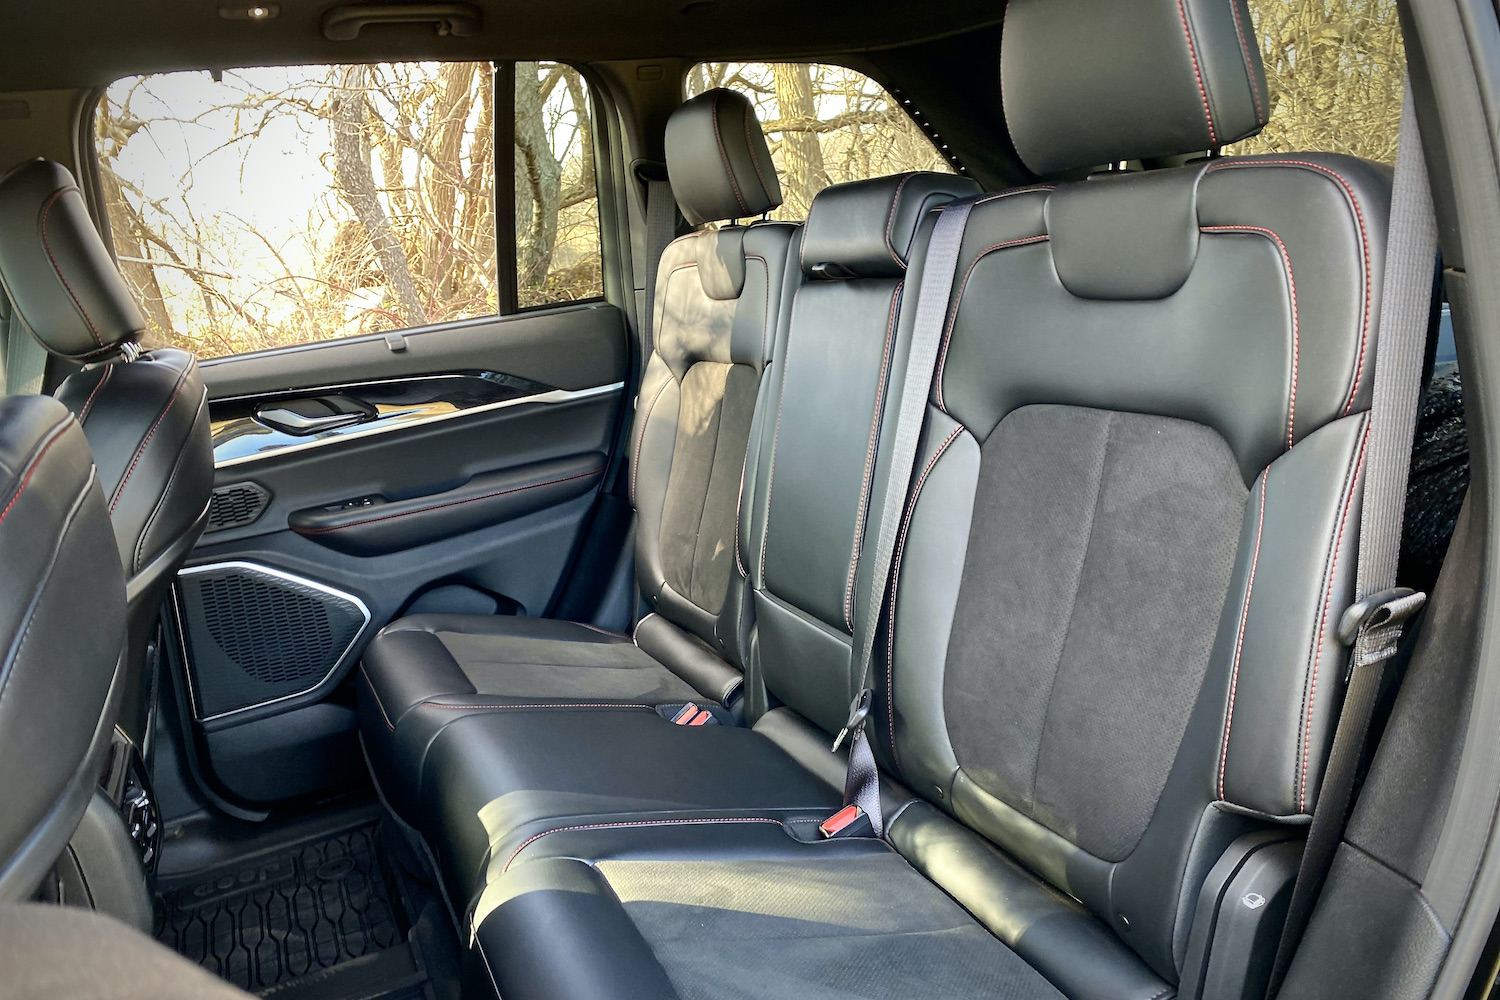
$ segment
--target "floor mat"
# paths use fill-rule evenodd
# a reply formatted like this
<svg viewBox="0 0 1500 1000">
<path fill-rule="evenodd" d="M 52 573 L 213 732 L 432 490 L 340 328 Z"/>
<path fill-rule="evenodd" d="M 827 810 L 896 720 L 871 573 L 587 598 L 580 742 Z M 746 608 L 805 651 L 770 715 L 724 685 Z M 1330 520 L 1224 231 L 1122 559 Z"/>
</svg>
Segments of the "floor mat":
<svg viewBox="0 0 1500 1000">
<path fill-rule="evenodd" d="M 410 949 L 404 910 L 379 857 L 376 826 L 368 825 L 245 859 L 166 887 L 157 905 L 157 939 L 235 985 L 252 992 L 282 996 L 309 994 L 333 997 L 421 996 L 423 980 L 420 958 Z M 372 965 L 386 969 L 382 983 L 367 985 Z"/>
</svg>

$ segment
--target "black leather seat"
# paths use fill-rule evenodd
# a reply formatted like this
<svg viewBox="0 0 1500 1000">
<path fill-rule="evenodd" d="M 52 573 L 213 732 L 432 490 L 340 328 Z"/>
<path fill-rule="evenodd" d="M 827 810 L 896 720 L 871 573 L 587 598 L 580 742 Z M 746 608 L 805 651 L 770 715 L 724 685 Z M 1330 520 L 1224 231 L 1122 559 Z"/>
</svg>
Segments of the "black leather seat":
<svg viewBox="0 0 1500 1000">
<path fill-rule="evenodd" d="M 669 245 L 661 261 L 657 286 L 654 346 L 639 395 L 632 440 L 630 491 L 636 511 L 636 566 L 641 593 L 654 610 L 629 638 L 568 621 L 425 614 L 393 622 L 372 641 L 362 659 L 361 703 L 367 751 L 391 801 L 409 816 L 426 746 L 459 706 L 497 710 L 538 703 L 555 705 L 703 703 L 738 706 L 748 629 L 748 592 L 734 565 L 740 484 L 763 380 L 786 295 L 786 261 L 799 227 L 779 222 L 692 232 Z M 688 102 L 673 114 L 667 131 L 667 160 L 679 206 L 693 224 L 757 216 L 781 204 L 780 188 L 754 110 L 742 95 L 718 89 Z"/>
<path fill-rule="evenodd" d="M 1342 656 L 1329 624 L 1350 603 L 1389 189 L 1385 169 L 1343 156 L 1310 155 L 1196 160 L 1185 165 L 1002 192 L 979 200 L 968 223 L 890 591 L 872 736 L 891 779 L 886 840 L 809 841 L 806 829 L 741 797 L 736 808 L 687 810 L 668 800 L 653 814 L 591 815 L 604 793 L 579 796 L 573 812 L 492 839 L 486 886 L 473 912 L 480 975 L 508 1000 L 550 997 L 740 996 L 1139 998 L 1198 993 L 1190 950 L 1208 873 L 1242 837 L 1295 840 L 1313 808 L 1339 702 Z M 1239 0 L 1011 0 L 1001 46 L 1005 112 L 1017 151 L 1035 171 L 1063 172 L 1213 149 L 1263 126 L 1266 90 L 1248 14 Z M 514 816 L 534 798 L 542 755 L 588 739 L 577 714 L 531 716 L 524 748 L 492 721 L 451 724 L 439 737 L 459 763 L 423 794 L 445 809 L 450 850 L 462 851 L 477 805 L 451 801 L 481 767 L 499 775 L 477 825 Z M 846 660 L 841 690 L 820 687 L 814 638 L 779 665 L 762 657 L 789 584 L 768 565 L 757 587 L 757 645 L 750 676 L 827 731 L 853 693 Z M 667 752 L 617 730 L 591 747 L 612 776 L 635 741 L 646 771 L 697 768 L 714 734 L 700 729 Z M 917 310 L 926 236 L 919 234 L 896 326 L 896 371 Z M 776 467 L 749 530 L 776 533 L 785 455 L 774 445 Z M 843 776 L 826 752 L 801 753 L 787 780 Z M 778 708 L 755 724 L 800 728 L 803 744 L 819 731 Z M 821 552 L 820 521 L 806 516 L 800 557 Z M 808 481 L 839 466 L 806 447 Z M 786 624 L 816 628 L 815 616 L 784 614 Z M 791 337 L 805 315 L 799 293 Z"/>
<path fill-rule="evenodd" d="M 49 398 L 0 396 L 0 636 L 0 801 L 0 901 L 26 899 L 61 853 L 80 820 L 102 769 L 121 692 L 119 678 L 125 632 L 124 580 L 117 562 L 106 502 L 84 433 L 62 404 Z"/>
<path fill-rule="evenodd" d="M 80 192 L 66 167 L 38 158 L 0 177 L 0 281 L 22 323 L 54 357 L 88 367 L 66 379 L 55 393 L 81 423 L 95 458 L 115 531 L 118 555 L 126 575 L 129 612 L 127 677 L 120 716 L 121 727 L 138 742 L 145 732 L 150 684 L 145 658 L 161 600 L 206 525 L 214 468 L 206 390 L 193 355 L 173 348 L 140 353 L 137 344 L 146 323 L 90 218 Z"/>
</svg>

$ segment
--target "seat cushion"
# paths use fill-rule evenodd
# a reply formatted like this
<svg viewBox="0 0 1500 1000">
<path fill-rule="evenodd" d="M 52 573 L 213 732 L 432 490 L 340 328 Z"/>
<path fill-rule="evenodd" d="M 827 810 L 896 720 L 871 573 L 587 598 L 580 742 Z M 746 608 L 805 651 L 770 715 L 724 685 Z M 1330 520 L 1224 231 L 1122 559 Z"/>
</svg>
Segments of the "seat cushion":
<svg viewBox="0 0 1500 1000">
<path fill-rule="evenodd" d="M 367 647 L 362 660 L 361 702 L 367 749 L 384 788 L 400 812 L 410 801 L 403 792 L 417 781 L 428 742 L 460 705 L 471 708 L 525 704 L 659 704 L 703 699 L 696 690 L 624 636 L 573 622 L 505 616 L 430 615 L 404 617 L 385 628 Z"/>
<path fill-rule="evenodd" d="M 456 710 L 432 739 L 426 754 L 413 815 L 439 858 L 456 900 L 473 898 L 489 873 L 501 872 L 524 848 L 562 828 L 613 828 L 619 825 L 735 815 L 768 818 L 815 838 L 815 826 L 841 806 L 842 790 L 815 775 L 763 733 L 730 725 L 682 726 L 651 709 L 518 708 L 471 712 Z"/>
<path fill-rule="evenodd" d="M 910 868 L 896 852 L 874 848 L 855 852 L 824 850 L 841 844 L 802 845 L 788 839 L 783 858 L 757 856 L 696 861 L 629 857 L 588 861 L 555 857 L 519 864 L 491 886 L 476 943 L 499 993 L 507 998 L 622 998 L 639 996 L 755 1000 L 786 997 L 857 998 L 861 1000 L 990 997 L 1006 1000 L 1049 1000 L 1063 996 L 1047 980 L 982 928 L 958 904 Z"/>
</svg>

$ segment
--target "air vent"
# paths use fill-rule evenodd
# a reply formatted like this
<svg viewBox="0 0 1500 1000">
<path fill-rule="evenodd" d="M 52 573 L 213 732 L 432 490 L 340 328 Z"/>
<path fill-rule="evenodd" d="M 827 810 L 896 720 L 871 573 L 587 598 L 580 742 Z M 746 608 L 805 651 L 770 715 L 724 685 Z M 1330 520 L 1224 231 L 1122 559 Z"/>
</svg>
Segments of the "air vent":
<svg viewBox="0 0 1500 1000">
<path fill-rule="evenodd" d="M 255 522 L 265 510 L 271 500 L 271 493 L 254 482 L 243 482 L 217 488 L 212 493 L 206 531 L 210 532 L 245 526 Z"/>
</svg>

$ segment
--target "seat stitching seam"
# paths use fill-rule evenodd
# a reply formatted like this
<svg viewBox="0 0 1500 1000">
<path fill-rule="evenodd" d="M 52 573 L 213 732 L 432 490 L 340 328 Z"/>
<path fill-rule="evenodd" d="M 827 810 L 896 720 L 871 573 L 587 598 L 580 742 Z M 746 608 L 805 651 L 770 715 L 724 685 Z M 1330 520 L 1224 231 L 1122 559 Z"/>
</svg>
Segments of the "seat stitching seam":
<svg viewBox="0 0 1500 1000">
<path fill-rule="evenodd" d="M 668 385 L 677 381 L 675 374 L 671 373 L 669 368 L 669 377 L 661 383 L 649 404 L 641 423 L 634 451 L 634 460 L 632 464 L 631 487 L 631 498 L 634 505 L 637 501 L 637 487 L 640 462 L 640 454 L 651 415 L 660 396 Z"/>
<path fill-rule="evenodd" d="M 751 452 L 748 446 L 742 465 L 740 480 L 736 501 L 734 550 L 736 565 L 741 575 L 748 580 L 748 573 L 744 565 L 740 549 L 740 527 L 743 515 L 743 493 Z M 746 254 L 746 260 L 758 260 L 766 270 L 765 304 L 763 314 L 761 349 L 759 358 L 762 378 L 765 370 L 771 363 L 766 357 L 766 345 L 768 329 L 770 324 L 770 293 L 771 275 L 768 261 L 762 255 Z"/>
<path fill-rule="evenodd" d="M 591 703 L 525 703 L 479 704 L 466 705 L 423 700 L 417 705 L 441 709 L 460 710 L 472 709 L 478 711 L 576 709 L 651 709 L 656 706 L 642 703 L 609 702 Z"/>
<path fill-rule="evenodd" d="M 113 515 L 125 488 L 150 442 L 166 417 L 185 383 L 187 374 L 192 370 L 192 366 L 187 366 L 179 375 L 173 390 L 149 431 L 137 447 L 133 458 L 124 476 L 116 488 L 111 500 L 109 511 Z"/>
<path fill-rule="evenodd" d="M 1279 236 L 1268 228 L 1248 225 L 1202 226 L 1201 231 L 1210 233 L 1243 232 L 1262 235 L 1273 241 L 1278 249 L 1288 278 L 1292 321 L 1292 359 L 1288 416 L 1287 444 L 1288 450 L 1294 445 L 1295 423 L 1295 411 L 1300 360 L 1300 338 L 1299 315 L 1295 279 L 1288 249 Z"/>
<path fill-rule="evenodd" d="M 161 513 L 165 508 L 167 500 L 190 454 L 190 449 L 184 448 L 179 451 L 177 460 L 174 464 L 171 473 L 136 542 L 134 549 L 134 566 L 139 570 L 145 544 Z M 189 438 L 200 417 L 207 415 L 207 391 L 206 386 L 193 420 L 186 431 Z"/>
<path fill-rule="evenodd" d="M 891 199 L 885 230 L 885 245 L 890 255 L 897 265 L 904 270 L 907 265 L 896 252 L 892 243 L 892 234 L 895 214 L 902 192 L 909 181 L 914 177 L 915 173 L 908 172 L 899 182 Z"/>
<path fill-rule="evenodd" d="M 765 504 L 765 528 L 762 535 L 760 550 L 760 571 L 763 587 L 766 582 L 765 578 L 766 554 L 770 535 L 771 511 L 771 502 L 779 444 L 779 433 L 784 403 L 787 372 L 789 368 L 790 340 L 790 329 L 788 329 L 786 355 L 783 360 L 780 391 L 778 395 L 776 424 L 773 434 L 773 441 L 767 485 L 767 494 Z"/>
<path fill-rule="evenodd" d="M 51 248 L 47 230 L 47 222 L 50 212 L 58 200 L 68 192 L 78 190 L 71 187 L 65 187 L 55 192 L 42 207 L 40 215 L 39 228 L 44 248 L 54 271 L 84 320 L 100 349 L 105 346 L 94 323 L 68 282 Z"/>
<path fill-rule="evenodd" d="M 1210 171 L 1221 169 L 1239 169 L 1263 166 L 1289 166 L 1318 172 L 1336 181 L 1343 189 L 1347 200 L 1353 211 L 1362 248 L 1362 282 L 1364 290 L 1364 305 L 1361 323 L 1360 347 L 1351 377 L 1351 387 L 1342 414 L 1346 416 L 1350 414 L 1361 383 L 1367 348 L 1372 292 L 1369 240 L 1362 209 L 1351 184 L 1335 170 L 1313 161 L 1285 159 L 1218 162 L 1208 167 Z"/>
<path fill-rule="evenodd" d="M 1188 47 L 1203 108 L 1205 112 L 1210 142 L 1214 147 L 1219 144 L 1207 93 L 1191 29 L 1183 0 L 1177 0 L 1181 21 Z"/>
<path fill-rule="evenodd" d="M 477 496 L 436 504 L 407 511 L 392 513 L 337 525 L 298 529 L 294 529 L 300 535 L 324 534 L 393 519 L 425 513 L 529 490 L 594 476 L 602 472 L 602 466 L 585 472 L 536 483 L 522 485 Z"/>
<path fill-rule="evenodd" d="M 747 150 L 752 166 L 757 177 L 764 197 L 767 201 L 771 199 L 770 189 L 754 151 L 755 147 L 751 129 L 751 122 L 752 114 L 746 109 L 743 119 Z"/>
<path fill-rule="evenodd" d="M 1327 575 L 1318 628 L 1315 636 L 1312 665 L 1304 691 L 1304 716 L 1300 734 L 1301 758 L 1298 782 L 1298 809 L 1305 812 L 1307 771 L 1310 752 L 1311 731 L 1323 642 L 1333 594 L 1333 584 L 1341 545 L 1366 452 L 1369 437 L 1370 425 L 1367 420 L 1358 454 L 1348 473 L 1348 487 L 1338 528 L 1330 548 Z"/>
<path fill-rule="evenodd" d="M 949 416 L 943 396 L 942 387 L 947 355 L 953 330 L 970 277 L 978 263 L 992 253 L 1006 249 L 1048 241 L 1051 235 L 1043 233 L 1035 236 L 1025 237 L 994 244 L 979 252 L 967 268 L 952 302 L 945 320 L 943 338 L 940 350 L 934 383 L 936 402 L 940 410 Z"/>
<path fill-rule="evenodd" d="M 699 513 L 697 518 L 698 526 L 694 533 L 694 547 L 687 571 L 687 588 L 690 593 L 696 589 L 696 571 L 698 567 L 698 556 L 704 540 L 703 521 L 707 512 L 707 501 L 712 490 L 719 446 L 724 435 L 723 421 L 725 405 L 725 397 L 722 391 L 715 407 L 715 433 Z M 726 391 L 730 372 L 726 370 L 724 386 Z M 693 600 L 689 594 L 684 594 L 688 599 Z"/>
<path fill-rule="evenodd" d="M 722 137 L 719 122 L 719 104 L 722 94 L 716 92 L 710 104 L 711 108 L 711 124 L 724 168 L 729 181 L 731 189 L 742 212 L 749 215 L 749 209 L 741 193 L 736 176 L 730 162 Z"/>
<path fill-rule="evenodd" d="M 375 687 L 365 668 L 362 661 L 360 667 L 360 672 L 381 715 L 389 731 L 394 732 L 395 728 Z"/>
<path fill-rule="evenodd" d="M 1261 473 L 1259 512 L 1255 543 L 1245 597 L 1241 607 L 1235 647 L 1218 774 L 1218 796 L 1221 801 L 1226 800 L 1225 789 L 1228 750 L 1230 742 L 1244 638 L 1246 632 L 1253 588 L 1256 578 L 1263 534 L 1266 494 L 1268 490 L 1269 473 L 1268 469 Z"/>
<path fill-rule="evenodd" d="M 115 365 L 104 365 L 100 378 L 87 398 L 78 416 L 78 420 L 81 425 L 87 421 L 97 396 L 114 371 Z"/>
<path fill-rule="evenodd" d="M 1229 0 L 1233 12 L 1235 28 L 1240 45 L 1247 77 L 1250 83 L 1257 114 L 1257 123 L 1264 126 L 1267 120 L 1263 108 L 1259 84 L 1253 69 L 1253 65 L 1242 24 L 1239 7 L 1239 0 Z"/>
<path fill-rule="evenodd" d="M 51 437 L 40 448 L 35 455 L 27 464 L 19 486 L 3 510 L 0 510 L 0 523 L 8 515 L 28 486 L 33 474 L 51 448 L 62 436 L 66 429 L 66 424 L 59 424 L 54 427 Z"/>
<path fill-rule="evenodd" d="M 884 407 L 887 379 L 891 362 L 894 330 L 898 316 L 904 281 L 898 281 L 892 295 L 887 328 L 882 351 L 882 363 L 876 389 L 873 412 L 856 521 L 844 603 L 846 626 L 852 634 L 854 627 L 854 588 L 871 498 L 871 487 Z"/>
<path fill-rule="evenodd" d="M 513 852 L 501 870 L 501 874 L 507 872 L 518 856 L 531 844 L 545 837 L 556 833 L 603 829 L 640 828 L 644 827 L 698 825 L 760 823 L 773 824 L 784 828 L 785 824 L 776 819 L 768 818 L 744 817 L 746 818 L 706 818 L 636 821 L 577 825 L 542 831 L 528 838 Z"/>
<path fill-rule="evenodd" d="M 887 649 L 886 698 L 889 733 L 889 748 L 893 758 L 899 764 L 899 754 L 896 747 L 894 727 L 893 671 L 894 653 L 894 639 L 897 595 L 907 534 L 918 502 L 930 473 L 952 443 L 966 429 L 960 423 L 949 434 L 926 464 L 913 489 L 912 497 L 905 513 L 893 561 L 893 566 L 887 625 Z"/>
</svg>

